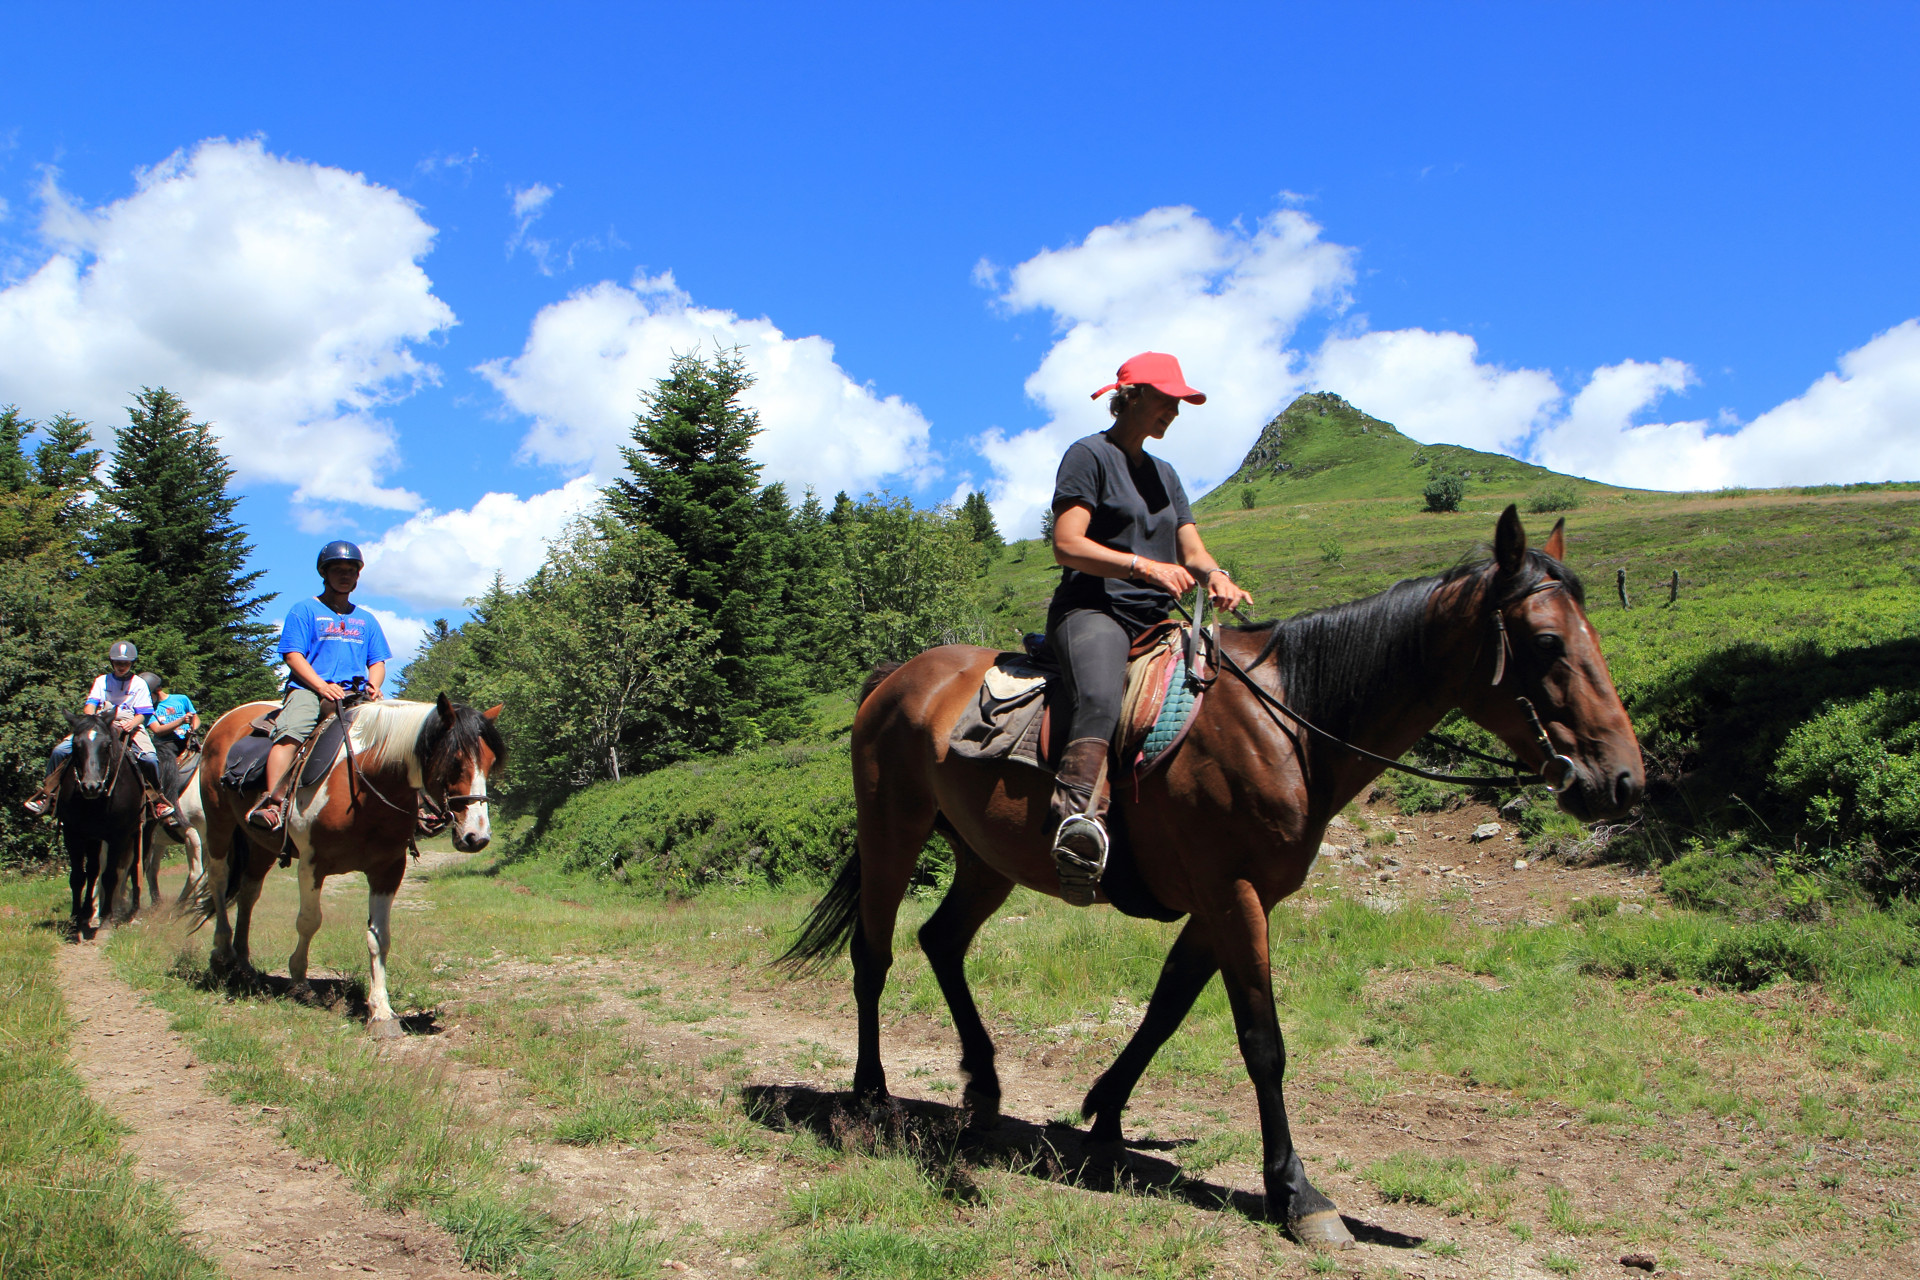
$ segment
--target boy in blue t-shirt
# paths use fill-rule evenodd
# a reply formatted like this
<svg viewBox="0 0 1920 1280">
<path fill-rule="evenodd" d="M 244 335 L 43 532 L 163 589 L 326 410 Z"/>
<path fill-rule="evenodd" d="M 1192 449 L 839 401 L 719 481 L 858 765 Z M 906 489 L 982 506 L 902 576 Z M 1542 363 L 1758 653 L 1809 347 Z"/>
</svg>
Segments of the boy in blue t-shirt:
<svg viewBox="0 0 1920 1280">
<path fill-rule="evenodd" d="M 364 561 L 358 548 L 350 542 L 334 541 L 322 550 L 316 563 L 326 588 L 319 596 L 298 601 L 287 613 L 279 649 L 290 673 L 283 707 L 277 719 L 267 763 L 267 792 L 247 817 L 248 824 L 264 831 L 278 831 L 284 819 L 285 796 L 291 765 L 298 748 L 318 725 L 323 701 L 340 702 L 353 690 L 370 699 L 378 699 L 391 650 L 378 621 L 369 611 L 354 606 L 348 598 L 357 585 Z"/>
<path fill-rule="evenodd" d="M 148 727 L 157 752 L 163 789 L 170 802 L 178 803 L 180 788 L 178 759 L 200 722 L 197 711 L 188 695 L 168 691 L 163 677 L 154 672 L 142 672 L 140 678 L 147 686 L 155 703 Z"/>
</svg>

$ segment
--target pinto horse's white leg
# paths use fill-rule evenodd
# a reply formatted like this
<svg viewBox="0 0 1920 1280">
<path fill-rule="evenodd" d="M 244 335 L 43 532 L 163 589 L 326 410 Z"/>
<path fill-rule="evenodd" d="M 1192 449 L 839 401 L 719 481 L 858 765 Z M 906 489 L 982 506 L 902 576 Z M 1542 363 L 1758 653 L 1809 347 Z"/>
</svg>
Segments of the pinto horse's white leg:
<svg viewBox="0 0 1920 1280">
<path fill-rule="evenodd" d="M 298 939 L 288 962 L 289 975 L 296 995 L 307 991 L 307 975 L 310 943 L 322 922 L 321 889 L 322 881 L 311 853 L 300 860 L 296 867 L 301 899 L 296 924 Z"/>
<path fill-rule="evenodd" d="M 403 1034 L 389 1001 L 387 986 L 386 959 L 390 941 L 391 912 L 395 893 L 370 891 L 367 933 L 371 972 L 368 1031 L 373 1037 L 382 1039 L 397 1038 Z"/>
<path fill-rule="evenodd" d="M 203 841 L 197 828 L 190 826 L 187 830 L 185 844 L 187 855 L 186 871 L 181 891 L 176 901 L 176 908 L 188 902 L 201 886 L 206 870 Z"/>
</svg>

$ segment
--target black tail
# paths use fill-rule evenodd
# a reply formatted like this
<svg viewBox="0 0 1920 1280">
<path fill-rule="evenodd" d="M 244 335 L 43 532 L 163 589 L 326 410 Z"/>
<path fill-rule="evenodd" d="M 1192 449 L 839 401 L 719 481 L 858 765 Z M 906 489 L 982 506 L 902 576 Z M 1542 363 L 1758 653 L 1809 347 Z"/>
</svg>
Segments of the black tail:
<svg viewBox="0 0 1920 1280">
<path fill-rule="evenodd" d="M 859 855 L 856 850 L 844 863 L 831 887 L 809 915 L 797 939 L 774 964 L 795 976 L 811 975 L 825 969 L 850 941 L 859 919 L 861 877 Z"/>
<path fill-rule="evenodd" d="M 896 661 L 883 661 L 875 664 L 860 689 L 856 705 L 864 704 L 868 697 L 890 676 L 906 664 Z"/>
</svg>

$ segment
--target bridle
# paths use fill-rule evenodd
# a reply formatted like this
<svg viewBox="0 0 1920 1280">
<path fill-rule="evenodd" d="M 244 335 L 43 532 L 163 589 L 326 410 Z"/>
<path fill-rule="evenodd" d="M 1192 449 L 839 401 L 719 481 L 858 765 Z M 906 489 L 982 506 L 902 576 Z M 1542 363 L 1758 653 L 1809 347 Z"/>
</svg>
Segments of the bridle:
<svg viewBox="0 0 1920 1280">
<path fill-rule="evenodd" d="M 109 738 L 108 744 L 111 763 L 105 784 L 100 794 L 103 798 L 110 799 L 115 791 L 120 770 L 130 752 L 129 742 L 132 736 L 132 731 L 124 733 L 109 721 L 108 727 L 103 731 Z M 120 748 L 117 752 L 112 749 L 116 744 Z"/>
<path fill-rule="evenodd" d="M 349 785 L 361 784 L 386 806 L 413 819 L 417 832 L 430 838 L 439 834 L 452 820 L 456 812 L 462 812 L 473 804 L 486 802 L 488 797 L 483 794 L 457 794 L 435 798 L 428 788 L 431 761 L 421 761 L 422 785 L 416 792 L 418 804 L 413 808 L 404 808 L 387 798 L 366 776 L 359 765 L 353 748 L 351 728 L 344 735 L 349 765 Z M 409 829 L 409 852 L 417 859 L 419 855 L 414 829 Z"/>
<path fill-rule="evenodd" d="M 1516 694 L 1516 702 L 1525 715 L 1546 761 L 1538 771 L 1529 771 L 1523 761 L 1493 757 L 1433 732 L 1424 736 L 1459 753 L 1513 770 L 1508 777 L 1484 777 L 1437 773 L 1417 768 L 1358 746 L 1314 724 L 1260 685 L 1218 642 L 1217 633 L 1203 626 L 1207 597 L 1204 587 L 1197 595 L 1195 612 L 1189 614 L 1176 598 L 1173 606 L 1193 624 L 1193 637 L 1187 656 L 1188 679 L 1203 687 L 1214 678 L 1197 675 L 1195 662 L 1202 635 L 1216 665 L 1234 673 L 1278 726 L 1282 713 L 1309 733 L 1362 758 L 1407 775 L 1449 784 L 1514 789 L 1539 784 L 1555 795 L 1565 791 L 1576 777 L 1577 765 L 1571 758 L 1556 751 L 1530 698 Z M 1504 609 L 1542 591 L 1565 587 L 1559 580 L 1549 579 L 1491 610 L 1491 623 L 1495 633 L 1495 667 L 1491 684 L 1497 687 L 1503 682 L 1513 647 L 1505 625 Z M 1236 608 L 1235 615 L 1246 621 Z"/>
</svg>

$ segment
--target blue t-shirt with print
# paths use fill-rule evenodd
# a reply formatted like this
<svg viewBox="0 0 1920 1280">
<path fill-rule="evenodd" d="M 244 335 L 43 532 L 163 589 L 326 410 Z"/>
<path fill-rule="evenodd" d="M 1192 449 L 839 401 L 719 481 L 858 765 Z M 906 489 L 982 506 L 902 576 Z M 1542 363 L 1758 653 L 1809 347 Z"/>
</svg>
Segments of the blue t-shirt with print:
<svg viewBox="0 0 1920 1280">
<path fill-rule="evenodd" d="M 278 648 L 283 657 L 296 652 L 304 656 L 322 680 L 340 684 L 367 677 L 370 664 L 387 661 L 392 654 L 378 620 L 366 609 L 349 606 L 349 611 L 336 613 L 316 597 L 298 601 L 288 612 Z M 289 679 L 289 689 L 299 682 Z"/>
<path fill-rule="evenodd" d="M 188 738 L 191 727 L 190 721 L 184 719 L 196 710 L 190 699 L 185 694 L 172 694 L 156 702 L 149 726 L 161 725 L 181 718 L 182 723 L 167 735 L 183 741 Z"/>
</svg>

